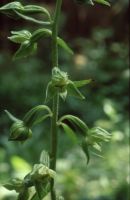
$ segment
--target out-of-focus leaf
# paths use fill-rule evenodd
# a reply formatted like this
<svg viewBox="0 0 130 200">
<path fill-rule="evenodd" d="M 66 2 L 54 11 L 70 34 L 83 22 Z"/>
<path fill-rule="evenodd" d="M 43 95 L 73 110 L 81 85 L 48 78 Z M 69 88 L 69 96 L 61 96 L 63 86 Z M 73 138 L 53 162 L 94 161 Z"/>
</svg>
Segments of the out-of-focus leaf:
<svg viewBox="0 0 130 200">
<path fill-rule="evenodd" d="M 86 140 L 83 140 L 81 144 L 82 149 L 86 156 L 87 160 L 87 165 L 89 163 L 90 159 L 90 157 L 88 145 Z"/>
</svg>

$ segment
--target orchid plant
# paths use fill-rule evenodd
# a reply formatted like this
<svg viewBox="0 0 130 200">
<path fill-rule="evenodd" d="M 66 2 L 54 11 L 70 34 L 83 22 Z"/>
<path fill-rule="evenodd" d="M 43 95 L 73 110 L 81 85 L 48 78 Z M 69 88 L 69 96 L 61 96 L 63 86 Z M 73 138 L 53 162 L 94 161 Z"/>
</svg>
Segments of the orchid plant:
<svg viewBox="0 0 130 200">
<path fill-rule="evenodd" d="M 60 128 L 69 135 L 75 135 L 76 141 L 80 145 L 86 156 L 88 165 L 91 153 L 96 152 L 101 152 L 102 148 L 102 143 L 110 141 L 111 134 L 99 127 L 95 127 L 89 128 L 84 121 L 83 121 L 78 117 L 70 114 L 59 117 L 59 98 L 62 98 L 64 102 L 67 96 L 71 95 L 82 100 L 85 99 L 84 95 L 80 92 L 80 88 L 92 82 L 91 78 L 87 80 L 74 81 L 70 80 L 68 73 L 62 70 L 58 60 L 58 48 L 59 46 L 73 56 L 73 51 L 62 38 L 58 36 L 58 27 L 61 8 L 62 4 L 62 0 L 56 0 L 54 15 L 51 15 L 47 9 L 38 5 L 24 5 L 16 1 L 12 2 L 0 7 L 0 11 L 10 17 L 17 19 L 21 18 L 30 22 L 38 25 L 38 29 L 31 32 L 28 30 L 23 29 L 20 31 L 11 31 L 11 36 L 7 38 L 20 46 L 13 57 L 15 59 L 23 59 L 28 56 L 33 55 L 37 50 L 37 44 L 41 38 L 50 38 L 52 46 L 51 50 L 52 60 L 52 73 L 48 84 L 46 90 L 45 104 L 35 106 L 24 115 L 23 119 L 16 118 L 9 111 L 5 110 L 6 113 L 13 123 L 10 129 L 9 141 L 19 142 L 25 142 L 33 136 L 32 128 L 38 124 L 49 118 L 51 125 L 51 149 L 47 151 L 43 150 L 40 157 L 39 163 L 35 164 L 30 172 L 22 179 L 14 178 L 4 185 L 8 190 L 15 190 L 18 194 L 17 200 L 42 200 L 45 196 L 50 194 L 50 200 L 63 200 L 63 196 L 58 196 L 55 186 L 57 153 L 58 135 L 58 129 Z M 75 0 L 75 3 L 95 5 L 93 3 L 98 3 L 110 6 L 108 0 Z M 36 18 L 36 14 L 40 14 L 43 16 L 43 20 Z M 50 100 L 53 103 L 51 108 L 47 105 Z M 77 131 L 80 135 L 77 139 Z M 65 122 L 68 121 L 70 125 Z M 75 126 L 75 129 L 71 128 Z"/>
</svg>

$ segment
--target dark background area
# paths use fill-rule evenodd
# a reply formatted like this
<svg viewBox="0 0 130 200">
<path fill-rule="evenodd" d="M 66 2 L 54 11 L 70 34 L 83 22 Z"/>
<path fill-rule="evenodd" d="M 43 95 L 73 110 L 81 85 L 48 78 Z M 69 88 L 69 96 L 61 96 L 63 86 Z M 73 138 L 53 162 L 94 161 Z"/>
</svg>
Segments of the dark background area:
<svg viewBox="0 0 130 200">
<path fill-rule="evenodd" d="M 72 97 L 67 97 L 67 102 L 60 101 L 60 116 L 67 113 L 74 114 L 82 118 L 90 127 L 95 126 L 100 126 L 112 133 L 112 137 L 111 142 L 104 146 L 102 152 L 104 159 L 99 158 L 92 156 L 90 165 L 86 168 L 85 158 L 79 147 L 74 144 L 60 129 L 59 134 L 59 144 L 58 171 L 59 177 L 57 181 L 57 186 L 67 200 L 128 200 L 128 184 L 129 180 L 128 173 L 128 153 L 129 125 L 128 121 L 129 101 L 128 93 L 129 89 L 129 66 L 128 54 L 129 50 L 128 41 L 129 31 L 128 18 L 129 8 L 127 0 L 112 1 L 111 8 L 99 5 L 92 6 L 80 6 L 69 0 L 64 0 L 61 17 L 59 35 L 65 39 L 75 52 L 74 56 L 70 56 L 63 50 L 59 48 L 59 59 L 62 70 L 67 71 L 72 80 L 79 80 L 89 78 L 94 79 L 93 83 L 85 87 L 82 91 L 86 98 L 83 102 Z M 12 56 L 18 47 L 7 39 L 11 30 L 21 30 L 23 27 L 31 31 L 36 30 L 36 25 L 21 20 L 17 21 L 0 14 L 0 112 L 0 182 L 2 183 L 11 176 L 23 176 L 30 169 L 33 164 L 38 162 L 39 155 L 42 149 L 48 150 L 49 146 L 49 121 L 36 127 L 32 139 L 23 145 L 17 144 L 13 142 L 8 142 L 9 128 L 11 123 L 5 114 L 3 109 L 7 109 L 12 113 L 19 118 L 22 118 L 27 111 L 34 106 L 44 102 L 45 94 L 47 83 L 50 79 L 51 67 L 51 54 L 50 41 L 44 39 L 40 41 L 37 54 L 32 57 L 16 61 L 12 61 Z M 14 199 L 14 193 L 8 193 L 1 185 L 0 190 L 1 195 L 0 200 Z M 38 5 L 45 5 L 53 14 L 54 5 L 55 1 L 47 0 L 45 1 L 38 1 Z M 25 4 L 37 3 L 37 1 L 20 1 Z M 10 1 L 0 1 L 0 6 Z"/>
</svg>

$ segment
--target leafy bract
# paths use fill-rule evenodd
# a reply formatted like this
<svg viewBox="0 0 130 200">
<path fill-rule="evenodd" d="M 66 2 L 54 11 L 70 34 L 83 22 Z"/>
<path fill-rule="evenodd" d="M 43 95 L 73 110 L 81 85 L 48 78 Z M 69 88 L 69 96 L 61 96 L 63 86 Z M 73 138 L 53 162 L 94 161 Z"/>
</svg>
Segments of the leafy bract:
<svg viewBox="0 0 130 200">
<path fill-rule="evenodd" d="M 83 140 L 81 144 L 81 147 L 86 156 L 87 160 L 87 165 L 89 163 L 90 159 L 89 147 L 87 141 L 85 140 Z"/>
<path fill-rule="evenodd" d="M 105 5 L 110 6 L 110 3 L 106 0 L 92 0 L 95 1 L 97 3 Z"/>
<path fill-rule="evenodd" d="M 20 47 L 16 52 L 17 53 L 15 53 L 13 58 L 15 59 L 24 58 L 22 57 L 26 58 L 26 57 L 34 54 L 35 52 L 36 54 L 37 47 L 37 43 L 31 43 L 27 41 L 26 41 L 22 43 Z"/>
<path fill-rule="evenodd" d="M 69 82 L 67 88 L 68 92 L 68 95 L 70 95 L 78 98 L 82 100 L 85 99 L 85 98 L 80 91 L 79 91 L 74 82 L 70 81 Z"/>
<path fill-rule="evenodd" d="M 78 88 L 79 86 L 79 88 L 84 86 L 92 82 L 92 79 L 87 79 L 87 80 L 73 81 L 74 85 Z"/>
<path fill-rule="evenodd" d="M 81 133 L 83 136 L 87 136 L 89 128 L 88 130 L 88 128 L 86 124 L 79 118 L 75 116 L 71 115 L 65 115 L 61 117 L 58 122 L 59 124 L 65 120 L 67 120 L 73 124 L 73 125 L 77 125 L 75 126 L 80 129 Z"/>
<path fill-rule="evenodd" d="M 47 117 L 51 117 L 52 115 L 52 113 L 49 107 L 45 105 L 39 105 L 35 107 L 28 111 L 25 115 L 23 119 L 24 123 L 28 126 L 29 126 L 29 127 L 37 124 L 41 122 L 47 118 Z M 47 114 L 43 113 L 46 112 L 47 112 Z"/>
<path fill-rule="evenodd" d="M 75 132 L 71 129 L 73 128 L 68 127 L 70 126 L 66 124 L 62 122 L 58 125 L 61 125 L 63 128 L 65 132 L 75 144 L 76 143 L 79 141 L 77 141 L 77 137 L 75 136 Z"/>
<path fill-rule="evenodd" d="M 61 47 L 69 53 L 73 55 L 74 53 L 72 50 L 62 38 L 58 37 L 57 36 L 57 41 L 59 46 Z"/>
<path fill-rule="evenodd" d="M 42 28 L 37 30 L 32 33 L 27 30 L 16 31 L 12 31 L 12 36 L 8 37 L 8 39 L 15 43 L 17 43 L 21 44 L 19 49 L 16 52 L 14 56 L 14 59 L 18 59 L 23 57 L 27 57 L 35 53 L 37 49 L 37 45 L 38 41 L 42 38 L 47 38 L 47 37 L 51 38 L 52 36 L 52 31 L 50 29 Z M 64 49 L 69 53 L 72 53 L 72 51 L 69 47 L 64 40 L 58 37 L 57 36 L 57 41 L 59 46 L 60 46 Z"/>
</svg>

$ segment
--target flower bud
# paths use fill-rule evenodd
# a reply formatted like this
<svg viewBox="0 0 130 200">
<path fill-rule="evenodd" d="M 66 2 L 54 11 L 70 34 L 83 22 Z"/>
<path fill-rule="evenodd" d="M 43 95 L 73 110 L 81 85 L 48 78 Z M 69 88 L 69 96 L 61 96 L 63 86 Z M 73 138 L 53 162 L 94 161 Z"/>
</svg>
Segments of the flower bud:
<svg viewBox="0 0 130 200">
<path fill-rule="evenodd" d="M 32 136 L 32 132 L 31 129 L 26 126 L 25 125 L 23 121 L 17 120 L 19 121 L 14 122 L 12 126 L 11 125 L 9 140 L 12 141 L 24 141 L 31 137 Z"/>
<path fill-rule="evenodd" d="M 52 83 L 54 87 L 56 87 L 61 88 L 61 89 L 67 85 L 69 80 L 68 79 L 68 74 L 65 72 L 60 70 L 59 68 L 55 67 L 52 72 Z"/>
</svg>

